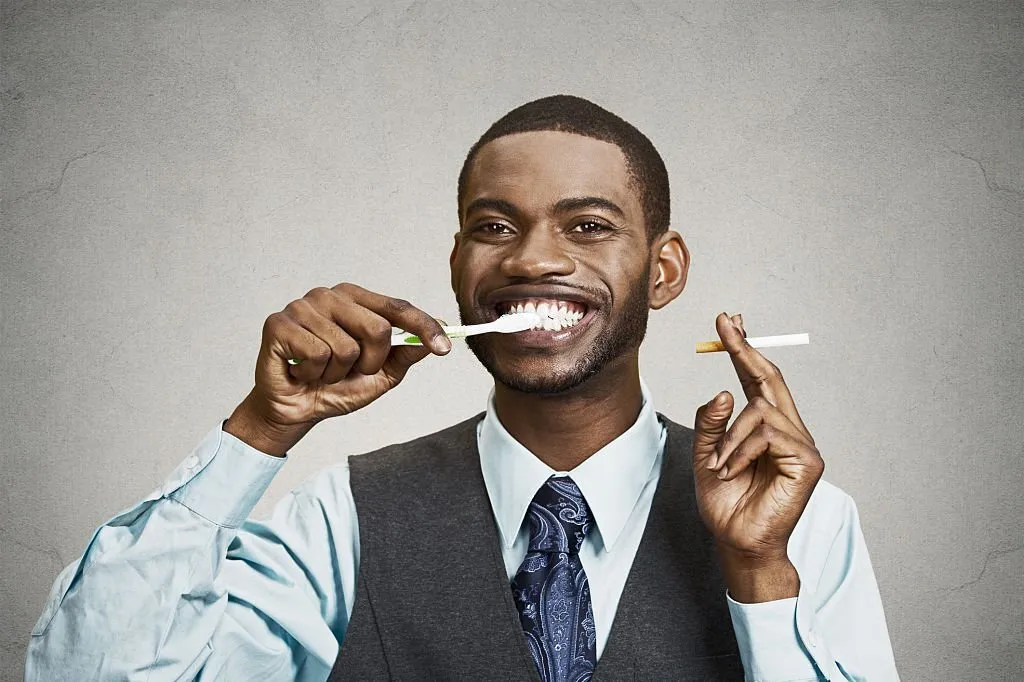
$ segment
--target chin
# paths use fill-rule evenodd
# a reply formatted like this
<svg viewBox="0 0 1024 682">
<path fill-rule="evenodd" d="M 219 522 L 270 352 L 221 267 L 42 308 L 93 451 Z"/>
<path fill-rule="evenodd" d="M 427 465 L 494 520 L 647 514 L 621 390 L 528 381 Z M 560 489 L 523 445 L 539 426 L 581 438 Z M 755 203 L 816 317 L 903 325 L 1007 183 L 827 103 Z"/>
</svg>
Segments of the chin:
<svg viewBox="0 0 1024 682">
<path fill-rule="evenodd" d="M 597 358 L 588 353 L 575 358 L 558 357 L 544 353 L 512 354 L 495 350 L 493 345 L 480 339 L 469 345 L 474 354 L 497 383 L 519 392 L 542 395 L 558 395 L 578 387 L 600 371 L 601 364 L 594 362 Z M 480 337 L 469 337 L 469 341 Z"/>
</svg>

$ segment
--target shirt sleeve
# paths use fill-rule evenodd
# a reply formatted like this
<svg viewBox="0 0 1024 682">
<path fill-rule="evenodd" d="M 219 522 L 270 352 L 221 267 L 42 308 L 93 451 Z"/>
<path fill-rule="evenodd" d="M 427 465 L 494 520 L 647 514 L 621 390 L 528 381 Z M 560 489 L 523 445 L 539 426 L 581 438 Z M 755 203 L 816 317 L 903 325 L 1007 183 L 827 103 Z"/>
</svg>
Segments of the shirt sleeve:
<svg viewBox="0 0 1024 682">
<path fill-rule="evenodd" d="M 853 500 L 839 489 L 821 480 L 788 544 L 788 554 L 800 577 L 800 588 L 798 597 L 757 604 L 741 604 L 726 595 L 747 679 L 762 682 L 783 682 L 812 680 L 890 682 L 898 678 L 879 592 Z"/>
<path fill-rule="evenodd" d="M 59 575 L 29 642 L 25 680 L 106 679 L 159 681 L 244 679 L 324 681 L 330 672 L 350 616 L 358 559 L 358 532 L 346 461 L 319 474 L 279 502 L 268 522 L 245 520 L 287 458 L 268 456 L 222 430 L 221 423 L 209 433 L 160 488 L 95 531 L 82 556 Z"/>
</svg>

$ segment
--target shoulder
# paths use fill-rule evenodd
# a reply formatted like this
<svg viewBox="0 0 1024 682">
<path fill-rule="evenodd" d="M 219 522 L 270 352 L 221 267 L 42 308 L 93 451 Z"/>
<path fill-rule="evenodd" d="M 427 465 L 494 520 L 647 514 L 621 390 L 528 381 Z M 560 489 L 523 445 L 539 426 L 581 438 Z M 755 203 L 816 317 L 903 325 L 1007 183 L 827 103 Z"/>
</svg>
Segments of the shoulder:
<svg viewBox="0 0 1024 682">
<path fill-rule="evenodd" d="M 415 476 L 425 467 L 436 466 L 445 454 L 451 459 L 453 451 L 460 457 L 475 454 L 476 423 L 484 416 L 482 412 L 473 417 L 435 432 L 403 442 L 389 444 L 369 452 L 347 456 L 338 463 L 318 471 L 291 491 L 291 496 L 302 501 L 320 503 L 345 501 L 350 502 L 352 497 L 351 489 L 353 475 L 361 480 L 381 478 L 392 483 L 404 473 Z M 464 447 L 467 443 L 471 448 Z"/>
<path fill-rule="evenodd" d="M 446 463 L 438 460 L 456 459 L 463 462 L 467 456 L 476 457 L 476 426 L 485 413 L 481 412 L 466 420 L 432 433 L 424 435 L 408 441 L 390 444 L 369 452 L 348 457 L 348 465 L 352 472 L 362 475 L 372 475 L 378 472 L 386 471 L 389 475 L 421 469 L 428 464 L 436 465 Z"/>
</svg>

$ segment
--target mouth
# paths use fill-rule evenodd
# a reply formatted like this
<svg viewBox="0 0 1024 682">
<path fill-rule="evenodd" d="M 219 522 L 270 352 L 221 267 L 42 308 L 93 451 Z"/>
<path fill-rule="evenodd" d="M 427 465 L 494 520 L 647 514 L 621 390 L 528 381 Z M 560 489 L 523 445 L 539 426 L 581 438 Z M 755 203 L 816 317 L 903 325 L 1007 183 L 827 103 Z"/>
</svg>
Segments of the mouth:
<svg viewBox="0 0 1024 682">
<path fill-rule="evenodd" d="M 583 302 L 555 299 L 523 299 L 500 302 L 495 306 L 495 310 L 499 316 L 508 314 L 527 313 L 536 315 L 537 321 L 530 331 L 544 330 L 542 331 L 556 332 L 575 327 L 581 323 L 587 316 L 590 308 Z"/>
<path fill-rule="evenodd" d="M 499 316 L 516 313 L 531 313 L 537 316 L 537 322 L 531 329 L 515 333 L 501 335 L 503 342 L 526 348 L 557 350 L 581 335 L 595 315 L 596 309 L 583 302 L 563 299 L 528 298 L 524 299 L 503 301 L 496 304 L 495 311 Z"/>
</svg>

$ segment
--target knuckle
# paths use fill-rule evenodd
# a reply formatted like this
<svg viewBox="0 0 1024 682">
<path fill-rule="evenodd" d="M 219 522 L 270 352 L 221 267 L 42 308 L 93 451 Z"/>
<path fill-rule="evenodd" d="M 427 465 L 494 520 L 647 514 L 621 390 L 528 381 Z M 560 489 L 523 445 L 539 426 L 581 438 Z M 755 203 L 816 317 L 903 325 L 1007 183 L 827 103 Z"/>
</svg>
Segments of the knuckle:
<svg viewBox="0 0 1024 682">
<path fill-rule="evenodd" d="M 404 313 L 413 308 L 412 304 L 407 300 L 399 298 L 388 298 L 386 301 L 386 306 L 389 312 L 396 314 Z"/>
<path fill-rule="evenodd" d="M 311 354 L 311 360 L 314 362 L 319 364 L 328 362 L 332 356 L 332 352 L 329 346 L 324 343 L 318 343 Z"/>
<path fill-rule="evenodd" d="M 318 305 L 323 305 L 333 297 L 333 293 L 330 289 L 320 286 L 312 289 L 306 294 L 304 298 Z"/>
<path fill-rule="evenodd" d="M 317 298 L 322 297 L 325 293 L 329 291 L 326 287 L 320 286 L 310 289 L 304 296 L 304 298 Z"/>
<path fill-rule="evenodd" d="M 772 405 L 766 398 L 760 395 L 757 395 L 749 401 L 749 405 L 755 410 L 759 412 L 763 412 L 769 409 Z"/>
<path fill-rule="evenodd" d="M 275 336 L 278 331 L 284 322 L 284 315 L 280 312 L 276 312 L 271 314 L 265 319 L 263 327 L 263 332 L 265 336 Z"/>
<path fill-rule="evenodd" d="M 781 371 L 779 367 L 773 363 L 769 361 L 768 363 L 767 372 L 769 378 L 779 381 L 783 381 L 783 376 Z"/>
<path fill-rule="evenodd" d="M 308 301 L 304 298 L 294 300 L 288 303 L 282 311 L 292 317 L 296 317 L 301 315 L 308 311 L 309 307 Z"/>
<path fill-rule="evenodd" d="M 347 282 L 341 282 L 331 287 L 331 290 L 336 293 L 343 294 L 347 295 L 353 293 L 356 287 L 352 284 Z"/>
<path fill-rule="evenodd" d="M 390 336 L 392 328 L 390 322 L 383 318 L 378 317 L 369 322 L 367 331 L 375 338 L 384 338 Z"/>
<path fill-rule="evenodd" d="M 359 345 L 353 341 L 348 341 L 339 345 L 338 349 L 335 353 L 339 361 L 348 364 L 354 363 L 360 357 L 361 351 Z"/>
</svg>

